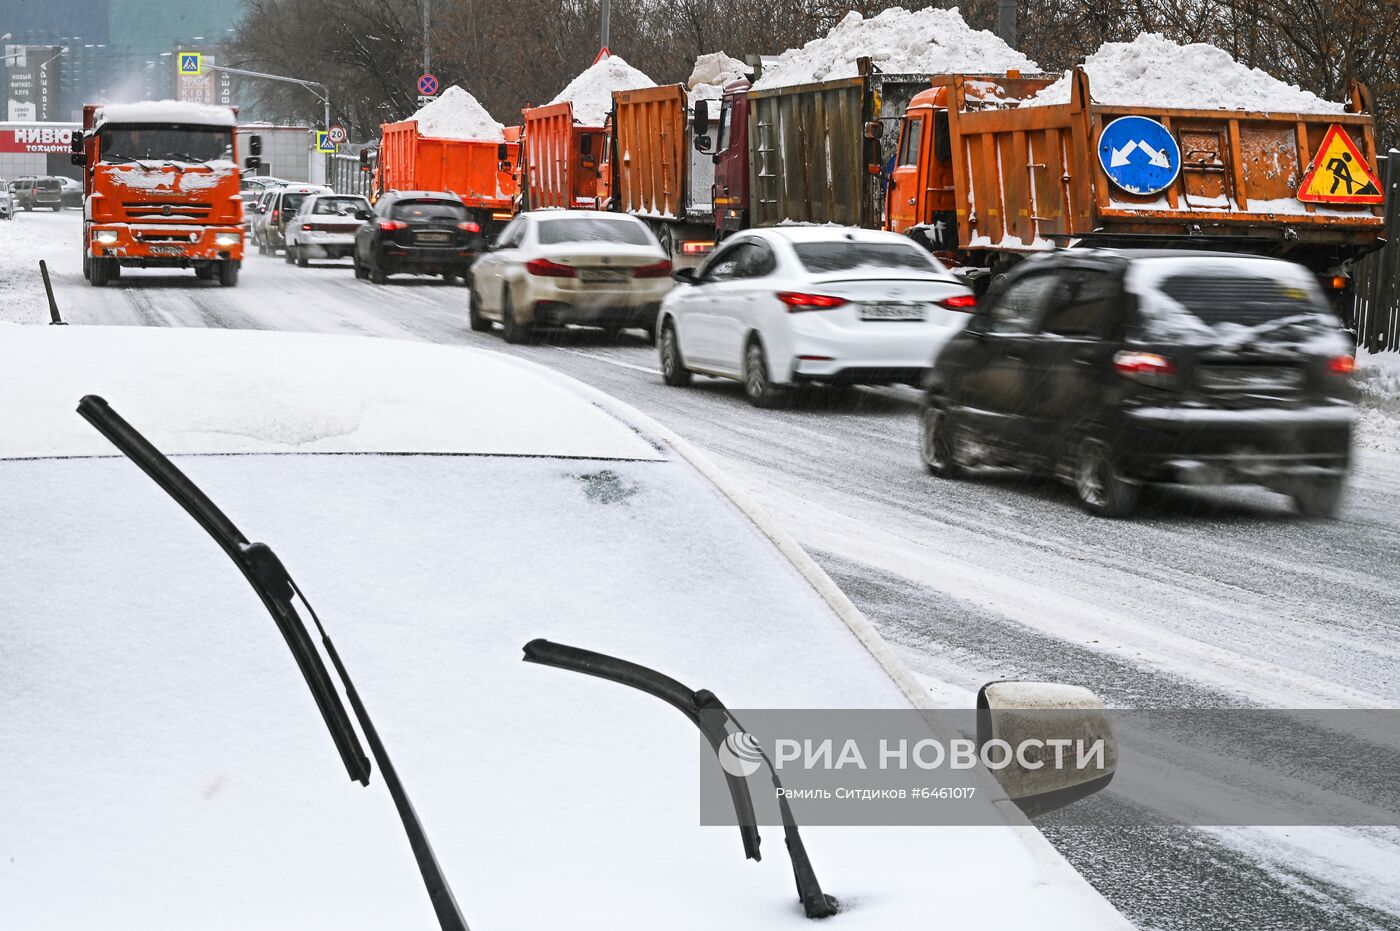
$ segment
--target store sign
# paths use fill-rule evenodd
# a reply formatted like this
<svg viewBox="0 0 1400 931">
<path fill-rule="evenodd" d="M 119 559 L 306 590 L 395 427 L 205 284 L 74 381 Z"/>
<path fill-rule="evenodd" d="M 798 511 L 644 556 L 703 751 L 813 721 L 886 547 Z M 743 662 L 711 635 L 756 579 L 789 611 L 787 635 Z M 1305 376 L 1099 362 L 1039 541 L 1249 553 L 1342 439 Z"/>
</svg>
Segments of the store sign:
<svg viewBox="0 0 1400 931">
<path fill-rule="evenodd" d="M 74 129 L 66 127 L 41 126 L 0 130 L 0 153 L 18 153 L 33 154 L 64 153 L 69 152 Z"/>
<path fill-rule="evenodd" d="M 56 102 L 60 47 L 51 46 L 5 45 L 4 50 L 5 94 L 5 118 L 10 121 L 46 120 L 56 115 Z"/>
</svg>

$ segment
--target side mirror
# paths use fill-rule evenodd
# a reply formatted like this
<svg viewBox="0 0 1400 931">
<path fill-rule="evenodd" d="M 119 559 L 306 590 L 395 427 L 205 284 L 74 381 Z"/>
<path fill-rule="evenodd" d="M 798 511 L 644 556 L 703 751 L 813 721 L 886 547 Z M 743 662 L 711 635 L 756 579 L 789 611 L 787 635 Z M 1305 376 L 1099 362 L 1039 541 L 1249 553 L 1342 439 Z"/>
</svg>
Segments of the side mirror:
<svg viewBox="0 0 1400 931">
<path fill-rule="evenodd" d="M 707 134 L 695 136 L 694 143 L 695 148 L 702 153 L 709 153 L 713 145 L 713 140 L 711 136 Z"/>
<path fill-rule="evenodd" d="M 510 161 L 506 160 L 499 160 L 497 167 L 500 172 L 509 172 L 511 169 Z"/>
<path fill-rule="evenodd" d="M 709 102 L 705 100 L 697 100 L 694 104 L 692 118 L 692 132 L 697 138 L 698 146 L 698 138 L 708 132 L 709 124 Z"/>
<path fill-rule="evenodd" d="M 507 143 L 499 143 L 496 151 L 498 163 L 508 164 L 509 160 L 509 148 Z"/>
<path fill-rule="evenodd" d="M 695 269 L 691 268 L 680 268 L 672 271 L 671 278 L 679 283 L 688 284 L 697 284 L 698 280 Z"/>
<path fill-rule="evenodd" d="M 977 744 L 980 757 L 989 741 L 1003 741 L 1010 749 L 1010 764 L 992 772 L 1009 798 L 1030 817 L 1052 811 L 1100 790 L 1109 784 L 1117 767 L 1117 745 L 1103 702 L 1087 688 L 1056 683 L 1021 681 L 1003 681 L 984 684 L 977 697 Z"/>
<path fill-rule="evenodd" d="M 579 137 L 579 141 L 578 148 L 580 153 L 584 155 L 590 155 L 592 148 L 592 136 L 585 134 Z"/>
</svg>

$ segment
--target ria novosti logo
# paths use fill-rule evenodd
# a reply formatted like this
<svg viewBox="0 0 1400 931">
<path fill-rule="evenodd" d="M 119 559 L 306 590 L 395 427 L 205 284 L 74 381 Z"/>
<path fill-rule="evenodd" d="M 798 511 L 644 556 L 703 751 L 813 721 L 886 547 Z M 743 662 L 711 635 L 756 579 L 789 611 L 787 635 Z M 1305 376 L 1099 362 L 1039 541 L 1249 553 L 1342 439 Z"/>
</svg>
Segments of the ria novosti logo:
<svg viewBox="0 0 1400 931">
<path fill-rule="evenodd" d="M 758 740 L 748 732 L 738 731 L 728 735 L 716 752 L 722 769 L 731 776 L 747 778 L 757 771 L 763 763 L 763 754 Z"/>
</svg>

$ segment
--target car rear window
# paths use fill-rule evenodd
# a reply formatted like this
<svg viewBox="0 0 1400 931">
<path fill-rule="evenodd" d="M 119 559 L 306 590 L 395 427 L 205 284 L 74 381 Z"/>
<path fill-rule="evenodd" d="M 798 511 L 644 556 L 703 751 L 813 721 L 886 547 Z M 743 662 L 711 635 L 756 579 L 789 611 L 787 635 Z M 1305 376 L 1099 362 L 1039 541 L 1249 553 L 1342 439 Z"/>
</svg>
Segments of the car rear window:
<svg viewBox="0 0 1400 931">
<path fill-rule="evenodd" d="M 1139 295 L 1139 328 L 1149 337 L 1161 339 L 1216 339 L 1253 330 L 1275 330 L 1282 326 L 1327 329 L 1332 323 L 1330 310 L 1310 272 L 1288 262 L 1234 257 L 1186 259 L 1165 258 L 1135 263 L 1125 280 L 1130 290 Z"/>
<path fill-rule="evenodd" d="M 281 208 L 284 214 L 289 216 L 297 212 L 301 204 L 309 196 L 309 193 L 296 193 L 290 192 L 283 195 L 283 200 Z"/>
<path fill-rule="evenodd" d="M 356 197 L 321 197 L 316 200 L 312 208 L 312 213 L 316 215 L 352 215 L 361 210 L 368 210 L 368 202 Z"/>
<path fill-rule="evenodd" d="M 946 271 L 930 255 L 912 244 L 841 241 L 799 243 L 794 245 L 799 261 L 806 270 L 813 273 L 840 272 L 866 268 L 908 269 L 929 272 L 941 272 Z"/>
<path fill-rule="evenodd" d="M 542 220 L 539 225 L 538 239 L 541 244 L 553 244 L 583 242 L 611 242 L 641 246 L 652 245 L 645 229 L 639 222 L 630 220 L 590 217 L 574 217 Z"/>
<path fill-rule="evenodd" d="M 466 209 L 460 202 L 441 200 L 412 200 L 396 202 L 391 209 L 391 217 L 398 220 L 413 221 L 448 220 L 458 221 L 466 219 Z"/>
<path fill-rule="evenodd" d="M 38 189 L 52 191 L 56 191 L 61 189 L 60 182 L 54 178 L 44 178 L 36 180 L 35 185 Z"/>
</svg>

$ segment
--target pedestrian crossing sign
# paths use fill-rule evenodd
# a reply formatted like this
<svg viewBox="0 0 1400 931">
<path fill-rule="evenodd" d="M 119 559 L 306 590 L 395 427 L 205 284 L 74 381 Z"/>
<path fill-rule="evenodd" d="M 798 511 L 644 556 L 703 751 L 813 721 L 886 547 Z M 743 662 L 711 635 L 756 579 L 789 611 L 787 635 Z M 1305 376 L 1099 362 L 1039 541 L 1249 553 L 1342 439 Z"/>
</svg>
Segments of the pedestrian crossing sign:
<svg viewBox="0 0 1400 931">
<path fill-rule="evenodd" d="M 318 152 L 330 154 L 337 151 L 337 144 L 329 140 L 330 132 L 318 130 L 316 133 L 316 148 Z"/>
<path fill-rule="evenodd" d="M 1297 200 L 1308 203 L 1363 205 L 1383 204 L 1384 197 L 1378 177 L 1354 142 L 1341 125 L 1333 123 L 1329 128 L 1298 188 Z"/>
<path fill-rule="evenodd" d="M 183 76 L 198 76 L 202 74 L 202 53 L 194 52 L 179 52 L 179 73 Z"/>
</svg>

